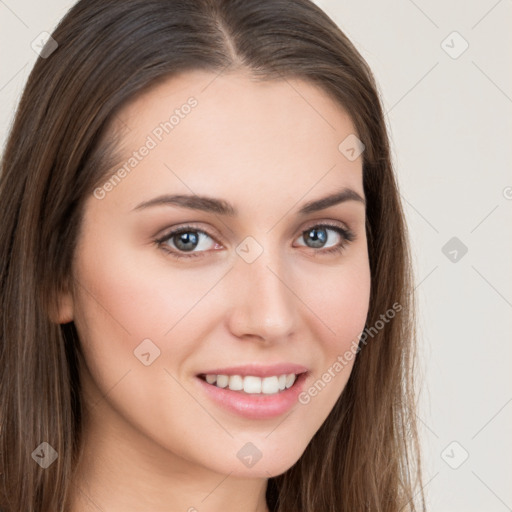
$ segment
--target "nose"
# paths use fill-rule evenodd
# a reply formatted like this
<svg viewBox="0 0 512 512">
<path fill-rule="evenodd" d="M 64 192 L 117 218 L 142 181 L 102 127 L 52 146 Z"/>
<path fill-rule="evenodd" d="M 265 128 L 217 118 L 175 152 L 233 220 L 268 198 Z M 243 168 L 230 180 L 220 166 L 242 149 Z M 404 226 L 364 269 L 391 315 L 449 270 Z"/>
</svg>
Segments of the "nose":
<svg viewBox="0 0 512 512">
<path fill-rule="evenodd" d="M 288 341 L 297 328 L 297 321 L 299 313 L 300 301 L 293 292 L 293 279 L 288 265 L 288 271 L 282 257 L 276 252 L 264 251 L 255 261 L 249 263 L 241 257 L 237 257 L 229 277 L 229 292 L 232 297 L 228 320 L 229 329 L 236 336 L 242 338 L 258 338 L 269 343 L 275 343 Z"/>
</svg>

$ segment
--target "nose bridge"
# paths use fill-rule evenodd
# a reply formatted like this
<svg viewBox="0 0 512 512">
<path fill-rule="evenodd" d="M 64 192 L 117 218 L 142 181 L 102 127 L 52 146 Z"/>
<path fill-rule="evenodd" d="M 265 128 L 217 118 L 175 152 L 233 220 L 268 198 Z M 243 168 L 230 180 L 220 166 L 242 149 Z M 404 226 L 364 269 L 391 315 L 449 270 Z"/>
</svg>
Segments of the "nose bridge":
<svg viewBox="0 0 512 512">
<path fill-rule="evenodd" d="M 234 281 L 236 299 L 232 321 L 232 329 L 239 335 L 249 334 L 256 335 L 269 340 L 287 337 L 295 328 L 297 302 L 291 290 L 290 273 L 286 271 L 286 267 L 282 252 L 278 247 L 271 249 L 265 247 L 254 239 L 247 237 L 237 248 L 238 256 L 235 261 L 234 275 L 231 277 Z"/>
</svg>

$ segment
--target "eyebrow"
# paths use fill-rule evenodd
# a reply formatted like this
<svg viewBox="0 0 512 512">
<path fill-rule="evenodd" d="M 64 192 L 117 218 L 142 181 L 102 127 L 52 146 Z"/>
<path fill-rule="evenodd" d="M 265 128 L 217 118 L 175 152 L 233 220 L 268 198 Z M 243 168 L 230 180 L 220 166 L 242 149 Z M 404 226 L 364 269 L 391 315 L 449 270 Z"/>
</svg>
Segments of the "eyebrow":
<svg viewBox="0 0 512 512">
<path fill-rule="evenodd" d="M 234 217 L 238 215 L 238 210 L 225 200 L 206 196 L 192 195 L 162 195 L 136 205 L 132 211 L 144 209 L 155 206 L 172 205 L 195 210 Z M 365 199 L 352 189 L 345 188 L 337 192 L 328 196 L 305 203 L 298 212 L 300 216 L 326 209 L 332 206 L 349 201 L 355 201 L 366 205 Z"/>
</svg>

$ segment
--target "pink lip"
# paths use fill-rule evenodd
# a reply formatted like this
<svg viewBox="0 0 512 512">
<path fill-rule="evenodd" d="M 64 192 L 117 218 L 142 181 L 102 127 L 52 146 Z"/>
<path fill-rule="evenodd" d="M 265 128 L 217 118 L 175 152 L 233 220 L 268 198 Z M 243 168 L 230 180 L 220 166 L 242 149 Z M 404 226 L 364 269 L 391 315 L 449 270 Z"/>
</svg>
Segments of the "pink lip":
<svg viewBox="0 0 512 512">
<path fill-rule="evenodd" d="M 285 374 L 299 374 L 309 371 L 305 366 L 295 364 L 281 363 L 282 364 L 277 364 L 265 366 L 255 364 L 243 365 L 235 367 L 211 369 L 200 373 L 197 375 L 233 375 L 266 377 L 273 376 L 277 376 Z"/>
<path fill-rule="evenodd" d="M 308 372 L 298 375 L 294 384 L 289 388 L 275 394 L 268 395 L 256 394 L 247 394 L 240 391 L 233 391 L 228 388 L 220 388 L 214 385 L 209 384 L 204 380 L 198 377 L 195 379 L 204 391 L 207 396 L 219 405 L 229 411 L 250 419 L 266 419 L 279 416 L 287 412 L 298 402 L 298 398 L 304 387 L 304 383 L 307 377 Z M 277 375 L 287 373 L 296 373 L 293 371 L 280 371 L 271 375 Z M 210 372 L 217 375 L 217 370 Z M 249 375 L 256 375 L 253 373 L 246 373 Z M 218 374 L 228 374 L 220 372 Z M 240 373 L 231 373 L 236 374 L 240 375 Z M 291 368 L 288 364 L 287 368 Z M 240 371 L 239 367 L 236 371 Z M 254 371 L 253 367 L 250 371 Z"/>
</svg>

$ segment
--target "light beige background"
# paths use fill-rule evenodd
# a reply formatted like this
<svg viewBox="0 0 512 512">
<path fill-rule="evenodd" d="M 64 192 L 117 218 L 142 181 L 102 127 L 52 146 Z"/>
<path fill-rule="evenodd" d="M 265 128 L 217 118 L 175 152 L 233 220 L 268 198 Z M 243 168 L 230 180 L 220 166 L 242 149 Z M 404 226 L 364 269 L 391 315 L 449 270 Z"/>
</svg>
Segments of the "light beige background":
<svg viewBox="0 0 512 512">
<path fill-rule="evenodd" d="M 394 158 L 412 237 L 419 300 L 422 383 L 420 421 L 425 458 L 425 487 L 431 512 L 500 512 L 512 509 L 512 379 L 510 370 L 512 359 L 512 230 L 512 51 L 511 36 L 512 4 L 511 0 L 465 1 L 392 0 L 388 1 L 317 1 L 343 29 L 374 70 L 382 95 L 393 145 Z M 3 145 L 21 92 L 36 57 L 30 43 L 43 31 L 51 32 L 73 1 L 0 0 L 0 136 Z M 443 248 L 454 236 L 458 245 Z M 463 256 L 460 243 L 469 249 Z"/>
</svg>

